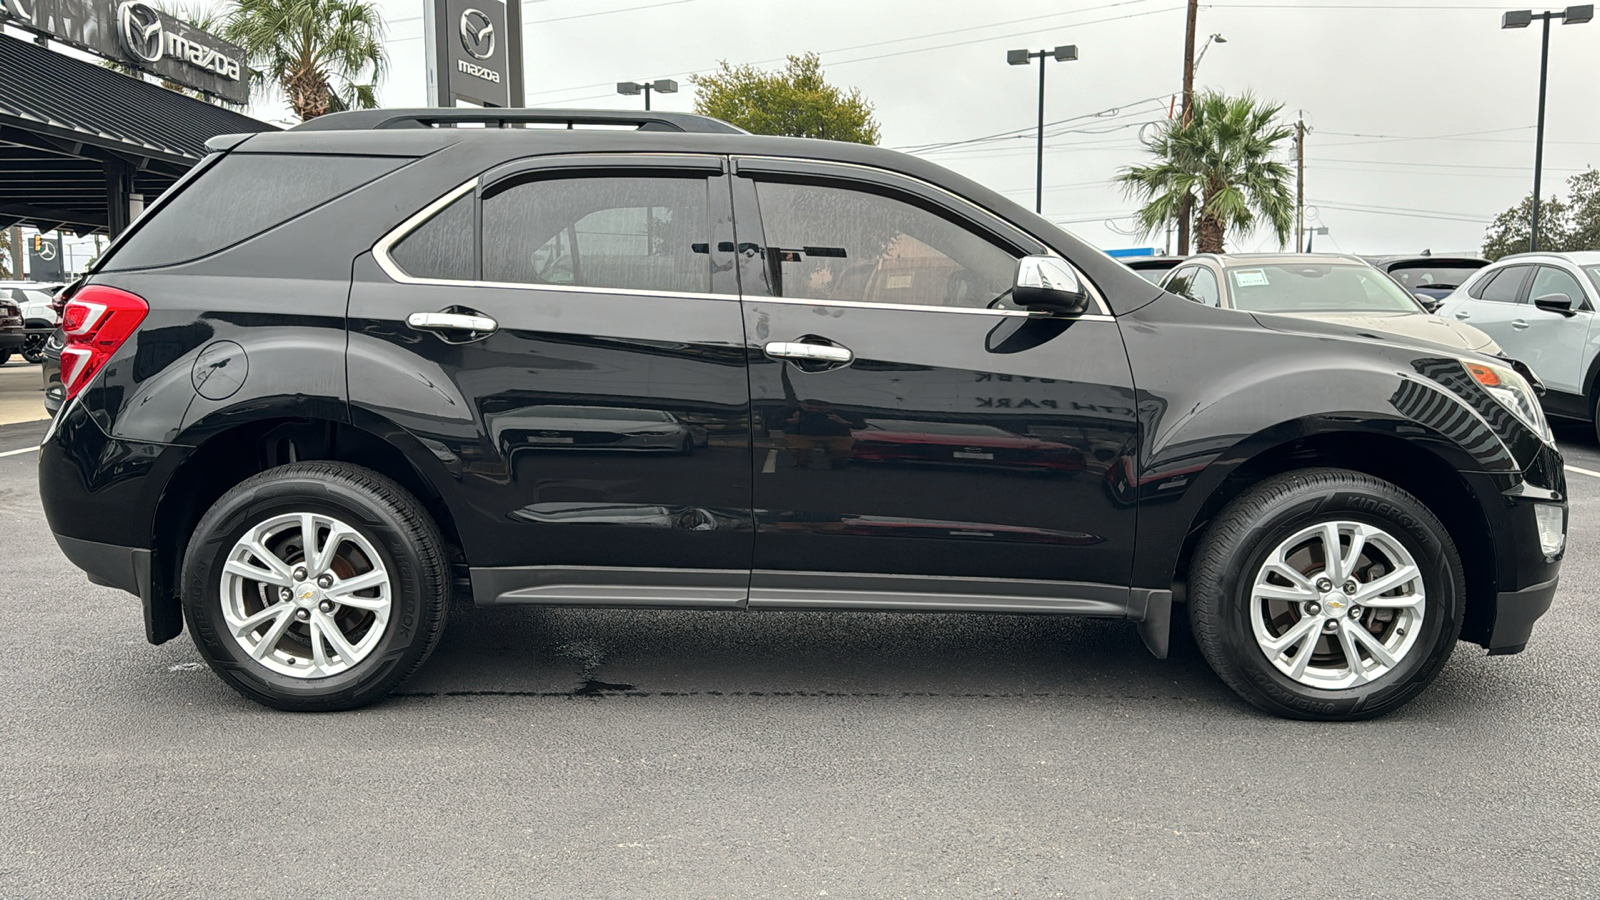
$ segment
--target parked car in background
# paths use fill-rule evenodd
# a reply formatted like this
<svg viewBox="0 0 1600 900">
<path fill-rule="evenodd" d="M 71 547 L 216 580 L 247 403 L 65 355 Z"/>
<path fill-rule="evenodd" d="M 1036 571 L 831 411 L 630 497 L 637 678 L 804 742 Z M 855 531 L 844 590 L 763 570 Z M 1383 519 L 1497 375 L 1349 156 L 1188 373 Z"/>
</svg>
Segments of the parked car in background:
<svg viewBox="0 0 1600 900">
<path fill-rule="evenodd" d="M 380 699 L 428 658 L 458 594 L 479 603 L 743 610 L 854 610 L 1084 615 L 1127 620 L 1154 654 L 1165 657 L 1175 610 L 1220 679 L 1262 710 L 1307 719 L 1369 719 L 1424 691 L 1461 639 L 1500 653 L 1520 652 L 1557 592 L 1567 513 L 1563 462 L 1529 383 L 1501 359 L 1418 339 L 1373 340 L 1368 326 L 1313 315 L 1428 318 L 1388 276 L 1349 260 L 1265 256 L 1236 271 L 1213 257 L 1191 269 L 1239 285 L 1229 304 L 1305 315 L 1250 315 L 1198 304 L 1163 290 L 1007 198 L 923 159 L 860 144 L 751 135 L 707 117 L 657 112 L 430 109 L 332 113 L 285 131 L 212 139 L 212 153 L 132 224 L 72 289 L 63 315 L 65 405 L 38 446 L 39 499 L 60 548 L 92 580 L 138 596 L 148 640 L 160 644 L 187 629 L 216 673 L 246 696 L 283 710 L 342 710 Z M 601 446 L 691 450 L 696 426 L 716 436 L 696 452 L 597 452 Z M 487 123 L 635 125 L 631 128 L 427 127 Z M 87 633 L 100 634 L 100 608 L 84 607 Z"/>
<path fill-rule="evenodd" d="M 1520 254 L 1505 257 L 1480 270 L 1440 305 L 1439 315 L 1470 324 L 1492 336 L 1503 348 L 1506 355 L 1527 364 L 1547 388 L 1540 401 L 1549 414 L 1592 423 L 1600 434 L 1600 421 L 1596 411 L 1600 396 L 1600 329 L 1594 327 L 1595 311 L 1600 308 L 1600 252 Z"/>
<path fill-rule="evenodd" d="M 1425 308 L 1436 310 L 1440 302 L 1463 284 L 1477 271 L 1489 265 L 1489 260 L 1471 256 L 1436 256 L 1425 254 L 1404 256 L 1368 257 L 1368 262 L 1387 273 L 1422 302 Z"/>
<path fill-rule="evenodd" d="M 7 296 L 19 305 L 24 320 L 25 340 L 19 351 L 22 357 L 30 363 L 42 363 L 44 356 L 44 347 L 49 337 L 59 325 L 59 313 L 55 306 L 55 297 L 65 285 L 59 283 L 12 281 L 0 281 L 0 296 Z"/>
<path fill-rule="evenodd" d="M 1148 281 L 1159 284 L 1168 272 L 1187 258 L 1182 256 L 1126 257 L 1119 260 Z"/>
<path fill-rule="evenodd" d="M 1394 281 L 1358 257 L 1338 254 L 1255 253 L 1194 256 L 1169 274 L 1162 285 L 1199 303 L 1252 312 L 1286 314 L 1423 340 L 1455 349 L 1498 354 L 1500 349 L 1489 335 L 1464 323 L 1433 315 Z"/>
<path fill-rule="evenodd" d="M 24 321 L 20 306 L 7 295 L 0 294 L 0 365 L 6 364 L 14 354 L 20 350 L 25 340 Z"/>
</svg>

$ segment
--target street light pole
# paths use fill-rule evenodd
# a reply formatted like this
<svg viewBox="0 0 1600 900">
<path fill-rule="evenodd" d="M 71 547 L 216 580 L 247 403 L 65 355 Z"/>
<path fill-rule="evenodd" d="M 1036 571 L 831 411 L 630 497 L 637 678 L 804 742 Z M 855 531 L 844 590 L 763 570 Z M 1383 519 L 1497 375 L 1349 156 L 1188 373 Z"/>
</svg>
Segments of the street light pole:
<svg viewBox="0 0 1600 900">
<path fill-rule="evenodd" d="M 1007 52 L 1007 61 L 1010 66 L 1027 65 L 1036 57 L 1039 61 L 1038 119 L 1037 125 L 1036 194 L 1035 213 L 1042 213 L 1043 132 L 1045 117 L 1045 92 L 1046 80 L 1045 63 L 1047 58 L 1053 58 L 1057 61 L 1074 61 L 1078 58 L 1076 45 L 1062 45 L 1054 48 L 1033 52 L 1026 50 L 1012 50 Z"/>
<path fill-rule="evenodd" d="M 1529 10 L 1506 12 L 1502 18 L 1502 29 L 1527 28 L 1535 18 L 1542 21 L 1542 40 L 1536 133 L 1535 166 L 1530 226 L 1530 252 L 1538 252 L 1542 179 L 1542 162 L 1547 85 L 1550 30 L 1550 20 L 1558 18 L 1566 25 L 1587 23 L 1593 19 L 1594 4 L 1572 5 L 1560 11 L 1547 11 L 1536 14 Z"/>
<path fill-rule="evenodd" d="M 621 82 L 617 84 L 617 94 L 632 96 L 642 93 L 644 97 L 644 109 L 649 112 L 652 108 L 650 99 L 652 91 L 659 93 L 676 93 L 678 89 L 677 81 L 670 79 L 659 79 L 653 82 Z"/>
</svg>

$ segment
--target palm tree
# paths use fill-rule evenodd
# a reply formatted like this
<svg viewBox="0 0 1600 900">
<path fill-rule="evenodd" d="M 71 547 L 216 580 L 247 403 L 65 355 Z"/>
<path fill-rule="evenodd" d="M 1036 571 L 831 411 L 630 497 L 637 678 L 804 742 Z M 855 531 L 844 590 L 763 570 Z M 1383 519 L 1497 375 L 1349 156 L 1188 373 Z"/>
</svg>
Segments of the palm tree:
<svg viewBox="0 0 1600 900">
<path fill-rule="evenodd" d="M 1157 159 L 1150 165 L 1125 167 L 1116 179 L 1128 195 L 1138 197 L 1143 203 L 1137 222 L 1149 235 L 1178 220 L 1186 198 L 1194 198 L 1198 221 L 1198 253 L 1222 253 L 1226 236 L 1249 234 L 1259 223 L 1271 227 L 1282 246 L 1288 239 L 1294 212 L 1287 166 L 1275 158 L 1279 145 L 1290 137 L 1293 129 L 1273 121 L 1283 106 L 1259 101 L 1249 94 L 1233 97 L 1209 91 L 1197 99 L 1191 123 L 1168 122 L 1148 147 Z"/>
<path fill-rule="evenodd" d="M 386 27 L 376 6 L 363 0 L 231 0 L 220 36 L 241 46 L 264 77 L 257 87 L 275 86 L 283 91 L 302 122 L 338 109 L 377 107 L 376 84 L 387 69 L 388 59 L 381 42 Z"/>
</svg>

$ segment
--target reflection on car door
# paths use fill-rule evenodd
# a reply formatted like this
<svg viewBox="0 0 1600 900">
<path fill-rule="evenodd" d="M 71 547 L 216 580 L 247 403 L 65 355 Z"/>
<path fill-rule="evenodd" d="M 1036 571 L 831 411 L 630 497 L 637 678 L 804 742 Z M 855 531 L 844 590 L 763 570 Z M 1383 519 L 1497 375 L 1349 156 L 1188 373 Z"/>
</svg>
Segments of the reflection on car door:
<svg viewBox="0 0 1600 900">
<path fill-rule="evenodd" d="M 1134 496 L 1116 479 L 1135 451 L 1136 409 L 1130 371 L 1116 323 L 1104 314 L 1068 319 L 1030 314 L 1006 302 L 1018 256 L 1043 249 L 1031 238 L 958 202 L 889 176 L 811 163 L 738 160 L 735 194 L 754 418 L 753 491 L 757 529 L 750 606 L 965 609 L 1047 609 L 1120 614 L 1114 605 L 1127 597 L 1134 532 Z"/>
<path fill-rule="evenodd" d="M 379 264 L 359 263 L 350 302 L 349 379 L 356 412 L 401 425 L 437 457 L 465 500 L 455 512 L 479 602 L 643 602 L 739 606 L 745 599 L 751 550 L 748 387 L 724 159 L 717 157 L 653 157 L 607 160 L 545 159 L 500 176 L 494 173 L 391 248 L 378 247 Z M 439 330 L 413 314 L 492 319 L 492 334 Z M 406 362 L 424 364 L 418 371 L 395 371 L 386 344 L 400 345 Z"/>
</svg>

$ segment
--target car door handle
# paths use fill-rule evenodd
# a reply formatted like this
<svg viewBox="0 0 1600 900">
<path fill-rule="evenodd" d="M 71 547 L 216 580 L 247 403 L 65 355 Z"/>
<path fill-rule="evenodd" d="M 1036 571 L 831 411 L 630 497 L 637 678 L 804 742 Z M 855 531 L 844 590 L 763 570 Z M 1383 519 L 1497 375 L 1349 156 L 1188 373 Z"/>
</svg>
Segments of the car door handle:
<svg viewBox="0 0 1600 900">
<path fill-rule="evenodd" d="M 803 342 L 769 342 L 763 348 L 766 355 L 775 358 L 809 362 L 820 362 L 836 364 L 847 364 L 853 361 L 855 355 L 847 348 L 835 345 Z"/>
<path fill-rule="evenodd" d="M 418 312 L 408 315 L 406 322 L 409 327 L 417 330 L 439 332 L 468 332 L 482 334 L 492 333 L 498 329 L 498 323 L 488 316 L 442 312 Z"/>
<path fill-rule="evenodd" d="M 1470 313 L 1464 310 L 1456 312 L 1453 316 L 1459 320 L 1465 320 L 1470 318 Z"/>
<path fill-rule="evenodd" d="M 1529 327 L 1529 323 L 1525 320 L 1519 319 L 1515 319 L 1510 323 L 1513 328 L 1517 330 L 1524 330 Z"/>
</svg>

